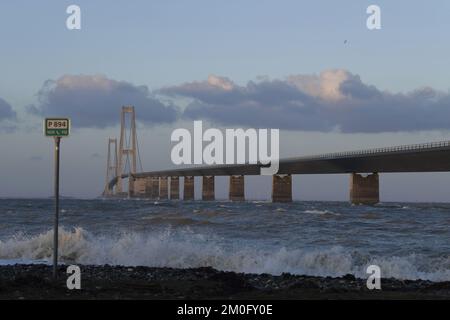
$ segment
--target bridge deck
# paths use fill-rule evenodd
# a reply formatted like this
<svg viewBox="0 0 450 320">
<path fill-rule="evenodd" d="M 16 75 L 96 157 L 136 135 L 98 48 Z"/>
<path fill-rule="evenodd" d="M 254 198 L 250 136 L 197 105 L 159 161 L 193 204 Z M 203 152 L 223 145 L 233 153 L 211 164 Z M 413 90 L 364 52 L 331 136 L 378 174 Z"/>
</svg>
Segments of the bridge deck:
<svg viewBox="0 0 450 320">
<path fill-rule="evenodd" d="M 334 153 L 283 159 L 280 162 L 278 174 L 332 174 L 357 172 L 362 173 L 379 172 L 441 172 L 450 171 L 450 141 L 400 146 Z M 241 164 L 236 165 L 194 166 L 185 168 L 138 173 L 134 176 L 139 178 L 153 176 L 203 176 L 207 175 L 218 176 L 243 175 L 259 175 L 261 164 Z M 117 179 L 113 179 L 109 185 L 114 185 Z"/>
</svg>

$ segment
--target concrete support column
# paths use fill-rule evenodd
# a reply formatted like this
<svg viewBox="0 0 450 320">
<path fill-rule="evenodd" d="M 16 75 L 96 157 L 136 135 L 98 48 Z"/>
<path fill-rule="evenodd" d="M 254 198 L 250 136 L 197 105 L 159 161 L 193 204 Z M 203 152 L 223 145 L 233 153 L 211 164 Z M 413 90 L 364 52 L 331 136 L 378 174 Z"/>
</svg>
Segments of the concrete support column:
<svg viewBox="0 0 450 320">
<path fill-rule="evenodd" d="M 135 191 L 134 193 L 135 182 L 135 178 L 131 176 L 129 176 L 128 181 L 128 197 L 134 197 Z"/>
<path fill-rule="evenodd" d="M 177 176 L 172 176 L 170 179 L 170 199 L 173 200 L 179 200 L 179 177 Z"/>
<path fill-rule="evenodd" d="M 167 200 L 168 198 L 168 177 L 160 177 L 159 180 L 159 199 L 163 200 Z"/>
<path fill-rule="evenodd" d="M 145 197 L 148 198 L 152 198 L 152 177 L 149 177 L 145 178 Z"/>
<path fill-rule="evenodd" d="M 184 179 L 184 200 L 193 200 L 195 199 L 194 192 L 194 177 L 192 176 L 185 176 Z"/>
<path fill-rule="evenodd" d="M 290 175 L 274 175 L 273 177 L 272 196 L 272 202 L 292 202 L 292 176 Z"/>
<path fill-rule="evenodd" d="M 209 201 L 214 201 L 215 199 L 215 177 L 213 176 L 203 176 L 202 191 L 202 200 Z"/>
<path fill-rule="evenodd" d="M 151 177 L 152 182 L 150 183 L 152 184 L 151 191 L 151 199 L 155 200 L 159 198 L 159 178 L 157 177 Z"/>
<path fill-rule="evenodd" d="M 229 191 L 229 199 L 232 201 L 245 201 L 245 188 L 244 177 L 243 175 L 239 175 L 237 176 L 230 176 Z"/>
<path fill-rule="evenodd" d="M 353 204 L 360 204 L 371 205 L 375 204 L 379 202 L 379 178 L 378 173 L 374 173 L 364 177 L 360 174 L 352 173 L 350 177 L 350 202 Z"/>
<path fill-rule="evenodd" d="M 133 182 L 133 192 L 132 196 L 137 197 L 144 197 L 146 193 L 146 179 L 144 178 L 135 178 Z"/>
</svg>

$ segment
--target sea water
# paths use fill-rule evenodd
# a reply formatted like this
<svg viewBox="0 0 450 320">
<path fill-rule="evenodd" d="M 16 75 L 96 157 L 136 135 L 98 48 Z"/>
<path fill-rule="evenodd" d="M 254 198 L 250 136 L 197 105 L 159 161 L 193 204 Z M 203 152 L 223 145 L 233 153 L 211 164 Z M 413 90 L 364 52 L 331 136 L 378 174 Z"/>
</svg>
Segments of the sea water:
<svg viewBox="0 0 450 320">
<path fill-rule="evenodd" d="M 280 204 L 260 201 L 238 202 L 219 201 L 215 202 L 191 201 L 110 200 L 100 199 L 91 200 L 65 199 L 61 201 L 60 226 L 60 260 L 65 263 L 78 264 L 117 265 L 186 268 L 210 266 L 220 270 L 250 273 L 267 273 L 277 275 L 283 273 L 323 276 L 341 276 L 349 273 L 365 279 L 367 266 L 375 264 L 381 267 L 382 277 L 392 277 L 400 279 L 425 279 L 435 281 L 450 281 L 450 204 L 412 203 L 384 203 L 374 206 L 355 206 L 345 202 L 299 202 Z M 0 264 L 29 263 L 51 263 L 53 238 L 53 202 L 49 199 L 0 199 Z"/>
</svg>

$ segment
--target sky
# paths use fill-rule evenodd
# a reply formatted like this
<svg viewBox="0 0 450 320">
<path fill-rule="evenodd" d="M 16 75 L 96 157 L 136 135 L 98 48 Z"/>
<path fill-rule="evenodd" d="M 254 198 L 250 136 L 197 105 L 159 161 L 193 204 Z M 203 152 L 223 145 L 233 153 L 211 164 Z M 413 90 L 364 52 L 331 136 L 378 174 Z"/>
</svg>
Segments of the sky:
<svg viewBox="0 0 450 320">
<path fill-rule="evenodd" d="M 159 170 L 172 167 L 170 133 L 177 128 L 192 128 L 194 120 L 203 120 L 209 127 L 226 128 L 253 127 L 281 129 L 281 157 L 434 141 L 449 140 L 450 118 L 450 44 L 448 40 L 450 3 L 444 0 L 426 1 L 370 1 L 358 0 L 334 1 L 196 1 L 79 1 L 44 0 L 37 2 L 19 0 L 0 2 L 0 192 L 0 197 L 47 197 L 52 193 L 53 169 L 52 140 L 42 135 L 42 119 L 47 116 L 70 116 L 73 124 L 71 136 L 62 141 L 62 194 L 80 197 L 96 197 L 103 191 L 106 169 L 107 138 L 118 137 L 120 106 L 131 104 L 136 107 L 141 155 L 144 170 Z M 416 174 L 381 174 L 381 201 L 449 201 L 450 173 Z M 348 200 L 348 175 L 305 175 L 294 177 L 294 198 L 298 200 Z M 270 197 L 270 181 L 265 177 L 251 177 L 246 191 L 249 198 L 264 199 Z M 66 8 L 74 3 L 81 8 L 81 30 L 68 30 Z M 373 3 L 381 8 L 381 30 L 368 30 L 366 8 Z M 218 180 L 218 197 L 226 198 L 226 180 Z"/>
</svg>

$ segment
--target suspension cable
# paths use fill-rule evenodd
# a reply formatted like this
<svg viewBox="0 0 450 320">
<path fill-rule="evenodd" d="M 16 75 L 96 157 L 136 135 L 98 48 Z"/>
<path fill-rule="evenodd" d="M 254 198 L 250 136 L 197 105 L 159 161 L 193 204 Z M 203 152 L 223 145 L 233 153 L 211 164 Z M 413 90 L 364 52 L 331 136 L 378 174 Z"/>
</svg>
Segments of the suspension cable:
<svg viewBox="0 0 450 320">
<path fill-rule="evenodd" d="M 141 159 L 140 152 L 138 137 L 137 132 L 136 134 L 136 141 L 137 151 L 139 164 L 140 168 L 140 172 L 143 172 L 143 168 Z"/>
</svg>

